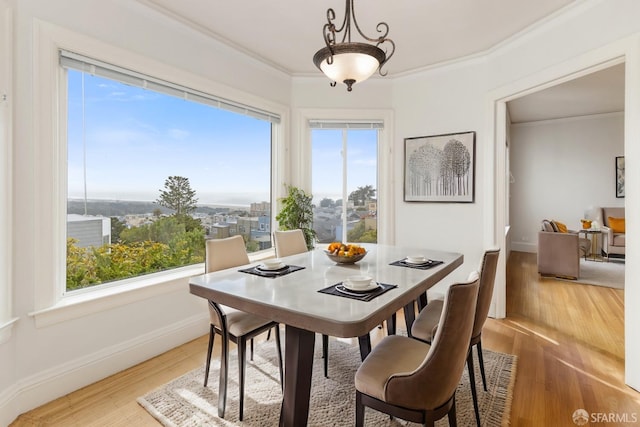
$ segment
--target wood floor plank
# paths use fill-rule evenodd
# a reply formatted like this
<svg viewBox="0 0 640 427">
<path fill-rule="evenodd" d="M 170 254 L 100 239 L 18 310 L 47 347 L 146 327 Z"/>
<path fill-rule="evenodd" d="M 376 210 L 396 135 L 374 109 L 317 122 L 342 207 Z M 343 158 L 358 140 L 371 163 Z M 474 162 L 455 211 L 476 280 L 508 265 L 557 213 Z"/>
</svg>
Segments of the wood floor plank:
<svg viewBox="0 0 640 427">
<path fill-rule="evenodd" d="M 624 290 L 579 284 L 551 279 L 541 279 L 537 273 L 536 254 L 513 252 L 507 264 L 507 318 L 500 320 L 488 319 L 483 332 L 483 348 L 518 355 L 510 420 L 512 426 L 572 426 L 572 412 L 581 408 L 593 413 L 635 414 L 640 422 L 640 394 L 624 384 Z M 136 398 L 176 377 L 204 364 L 208 336 L 205 336 L 21 415 L 11 426 L 144 426 L 155 427 L 160 425 L 136 402 Z M 377 328 L 371 335 L 374 344 L 383 337 L 383 331 Z M 214 356 L 219 356 L 219 339 L 214 349 Z M 404 324 L 400 310 L 398 324 Z"/>
</svg>

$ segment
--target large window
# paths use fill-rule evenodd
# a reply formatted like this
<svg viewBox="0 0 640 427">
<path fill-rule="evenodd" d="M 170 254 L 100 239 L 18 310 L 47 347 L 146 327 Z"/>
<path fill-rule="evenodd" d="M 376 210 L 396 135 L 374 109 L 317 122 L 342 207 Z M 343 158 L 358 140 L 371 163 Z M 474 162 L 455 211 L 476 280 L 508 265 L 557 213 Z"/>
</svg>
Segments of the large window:
<svg viewBox="0 0 640 427">
<path fill-rule="evenodd" d="M 320 244 L 335 241 L 370 243 L 377 242 L 378 220 L 377 178 L 378 164 L 377 158 L 378 146 L 378 134 L 382 123 L 358 123 L 310 122 L 312 145 L 312 191 L 314 198 L 314 227 Z"/>
<path fill-rule="evenodd" d="M 67 262 L 66 267 L 67 291 L 204 262 L 205 239 L 243 235 L 249 252 L 270 248 L 272 126 L 279 121 L 276 116 L 222 99 L 67 52 L 61 52 L 61 65 L 66 70 L 67 130 Z"/>
</svg>

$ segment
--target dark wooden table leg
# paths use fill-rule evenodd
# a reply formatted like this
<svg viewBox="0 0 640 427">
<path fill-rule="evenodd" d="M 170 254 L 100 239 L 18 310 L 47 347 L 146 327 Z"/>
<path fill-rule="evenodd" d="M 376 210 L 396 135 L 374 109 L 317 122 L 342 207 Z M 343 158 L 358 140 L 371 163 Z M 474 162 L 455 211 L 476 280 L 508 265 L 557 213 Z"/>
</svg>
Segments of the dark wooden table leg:
<svg viewBox="0 0 640 427">
<path fill-rule="evenodd" d="M 361 360 L 365 361 L 364 360 L 368 355 L 371 351 L 371 341 L 370 336 L 371 335 L 368 334 L 358 337 L 359 344 L 361 356 Z"/>
<path fill-rule="evenodd" d="M 414 303 L 413 301 L 408 304 L 404 306 L 404 314 L 407 332 L 408 337 L 412 337 L 411 330 L 412 325 L 415 319 L 415 310 Z"/>
<path fill-rule="evenodd" d="M 387 321 L 387 334 L 390 335 L 396 335 L 396 331 L 397 317 L 395 312 Z"/>
<path fill-rule="evenodd" d="M 419 297 L 417 301 L 418 307 L 418 312 L 422 311 L 427 305 L 428 303 L 427 294 L 426 292 L 422 294 Z"/>
<path fill-rule="evenodd" d="M 285 371 L 283 401 L 281 409 L 279 427 L 298 427 L 307 425 L 312 374 L 315 333 L 313 332 L 286 325 L 285 330 Z"/>
</svg>

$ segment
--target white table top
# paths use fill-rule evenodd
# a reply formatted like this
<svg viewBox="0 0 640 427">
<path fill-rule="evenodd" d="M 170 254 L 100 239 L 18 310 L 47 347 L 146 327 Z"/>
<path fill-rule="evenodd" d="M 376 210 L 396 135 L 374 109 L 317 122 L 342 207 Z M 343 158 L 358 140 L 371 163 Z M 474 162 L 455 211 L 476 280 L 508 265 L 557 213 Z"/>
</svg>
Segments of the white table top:
<svg viewBox="0 0 640 427">
<path fill-rule="evenodd" d="M 243 267 L 237 267 L 190 278 L 190 292 L 201 297 L 214 300 L 218 303 L 256 314 L 277 322 L 328 335 L 340 337 L 354 337 L 364 335 L 398 310 L 416 298 L 462 264 L 463 258 L 462 254 L 421 249 L 372 244 L 363 246 L 369 251 L 364 259 L 353 265 L 337 265 L 324 254 L 325 244 L 312 251 L 284 258 L 283 261 L 290 265 L 304 266 L 305 268 L 274 279 L 237 271 Z M 359 274 L 371 275 L 376 281 L 399 286 L 367 302 L 317 292 L 319 290 Z M 392 262 L 414 254 L 420 254 L 431 259 L 440 260 L 444 263 L 427 270 L 388 265 Z M 260 265 L 257 261 L 244 267 Z"/>
</svg>

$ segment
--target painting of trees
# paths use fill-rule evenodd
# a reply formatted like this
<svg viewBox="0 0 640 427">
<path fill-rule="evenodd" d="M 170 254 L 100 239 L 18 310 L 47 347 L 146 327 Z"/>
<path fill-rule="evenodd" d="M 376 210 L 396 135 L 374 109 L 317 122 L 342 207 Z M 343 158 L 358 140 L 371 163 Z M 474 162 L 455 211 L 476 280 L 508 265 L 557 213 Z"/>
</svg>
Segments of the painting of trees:
<svg viewBox="0 0 640 427">
<path fill-rule="evenodd" d="M 475 163 L 475 131 L 456 134 L 449 134 L 405 139 L 405 201 L 460 202 L 473 202 L 475 190 L 474 185 Z"/>
</svg>

